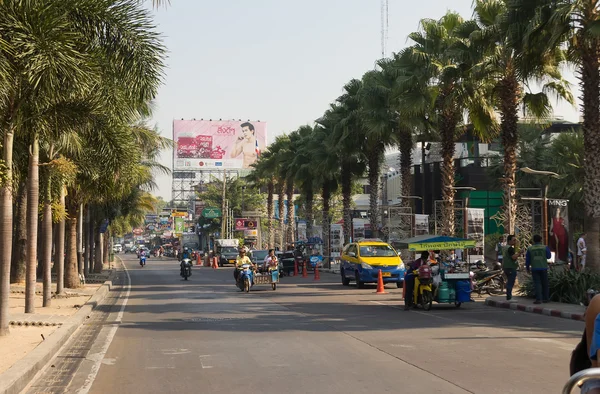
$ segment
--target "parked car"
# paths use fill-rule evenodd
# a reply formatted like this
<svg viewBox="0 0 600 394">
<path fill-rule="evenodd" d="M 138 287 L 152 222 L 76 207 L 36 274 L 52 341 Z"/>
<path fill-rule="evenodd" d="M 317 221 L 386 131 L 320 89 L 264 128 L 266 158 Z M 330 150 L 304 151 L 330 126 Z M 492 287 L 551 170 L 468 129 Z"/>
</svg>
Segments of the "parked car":
<svg viewBox="0 0 600 394">
<path fill-rule="evenodd" d="M 342 250 L 340 273 L 343 286 L 349 286 L 350 281 L 355 281 L 358 288 L 363 288 L 365 283 L 377 283 L 379 271 L 381 270 L 383 283 L 396 283 L 397 287 L 401 288 L 404 282 L 405 266 L 399 254 L 392 246 L 380 240 L 365 240 L 348 244 Z"/>
<path fill-rule="evenodd" d="M 113 247 L 113 252 L 116 253 L 121 253 L 123 250 L 123 248 L 121 244 L 114 244 Z"/>
</svg>

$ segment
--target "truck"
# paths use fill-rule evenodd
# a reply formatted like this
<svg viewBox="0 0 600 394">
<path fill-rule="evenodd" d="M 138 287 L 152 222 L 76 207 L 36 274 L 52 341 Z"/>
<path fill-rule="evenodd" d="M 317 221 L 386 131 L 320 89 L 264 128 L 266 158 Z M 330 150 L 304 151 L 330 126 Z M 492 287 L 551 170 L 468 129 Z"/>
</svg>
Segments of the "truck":
<svg viewBox="0 0 600 394">
<path fill-rule="evenodd" d="M 235 264 L 236 259 L 238 255 L 239 239 L 216 239 L 215 242 L 216 251 L 216 255 L 218 259 L 218 265 L 222 267 L 225 264 Z"/>
<path fill-rule="evenodd" d="M 181 249 L 182 248 L 186 248 L 186 247 L 191 251 L 196 251 L 196 252 L 200 251 L 200 242 L 199 237 L 197 234 L 193 233 L 183 233 L 180 238 Z"/>
</svg>

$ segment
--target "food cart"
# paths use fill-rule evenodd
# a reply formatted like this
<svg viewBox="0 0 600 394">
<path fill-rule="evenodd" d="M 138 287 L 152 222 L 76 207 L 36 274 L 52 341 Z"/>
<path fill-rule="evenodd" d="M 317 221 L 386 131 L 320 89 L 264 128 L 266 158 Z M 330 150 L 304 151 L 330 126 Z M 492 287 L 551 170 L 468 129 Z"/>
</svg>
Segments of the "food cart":
<svg viewBox="0 0 600 394">
<path fill-rule="evenodd" d="M 471 282 L 469 269 L 467 265 L 461 265 L 454 262 L 447 262 L 439 261 L 430 265 L 433 277 L 432 284 L 432 298 L 422 303 L 424 309 L 429 310 L 433 301 L 438 303 L 453 304 L 459 308 L 463 302 L 472 302 L 471 295 Z M 422 235 L 415 237 L 405 239 L 398 242 L 399 249 L 406 250 L 410 252 L 437 251 L 474 248 L 476 240 L 434 235 Z M 417 286 L 415 286 L 415 291 L 418 291 Z"/>
</svg>

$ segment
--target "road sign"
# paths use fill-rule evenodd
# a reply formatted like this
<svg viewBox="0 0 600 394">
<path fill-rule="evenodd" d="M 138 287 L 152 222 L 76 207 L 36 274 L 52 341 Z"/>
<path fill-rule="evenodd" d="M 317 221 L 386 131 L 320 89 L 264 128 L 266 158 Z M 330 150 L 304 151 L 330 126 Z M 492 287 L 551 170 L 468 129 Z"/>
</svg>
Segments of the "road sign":
<svg viewBox="0 0 600 394">
<path fill-rule="evenodd" d="M 171 216 L 174 217 L 186 217 L 188 216 L 188 212 L 180 212 L 174 211 L 176 212 L 172 212 Z"/>
<path fill-rule="evenodd" d="M 258 223 L 256 220 L 252 220 L 239 218 L 235 220 L 235 229 L 236 231 L 249 230 L 255 229 L 258 227 Z"/>
<path fill-rule="evenodd" d="M 247 238 L 256 238 L 258 235 L 258 230 L 244 230 L 244 237 Z"/>
<path fill-rule="evenodd" d="M 245 217 L 251 218 L 260 217 L 261 215 L 262 214 L 258 211 L 243 211 L 242 214 Z"/>
<path fill-rule="evenodd" d="M 212 207 L 207 207 L 202 210 L 202 216 L 208 219 L 220 218 L 222 215 L 221 209 Z"/>
</svg>

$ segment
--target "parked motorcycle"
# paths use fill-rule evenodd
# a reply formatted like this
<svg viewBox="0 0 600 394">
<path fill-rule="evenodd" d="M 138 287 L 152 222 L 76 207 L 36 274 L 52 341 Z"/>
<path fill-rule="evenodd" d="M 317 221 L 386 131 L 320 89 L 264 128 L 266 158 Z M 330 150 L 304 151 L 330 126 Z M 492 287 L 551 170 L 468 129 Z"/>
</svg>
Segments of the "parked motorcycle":
<svg viewBox="0 0 600 394">
<path fill-rule="evenodd" d="M 499 295 L 504 292 L 506 281 L 502 270 L 487 270 L 471 271 L 472 277 L 471 275 L 473 286 L 473 291 L 477 292 L 480 297 L 484 292 L 490 295 Z"/>
<path fill-rule="evenodd" d="M 428 265 L 422 265 L 419 269 L 414 271 L 415 277 L 414 300 L 415 305 L 420 305 L 425 311 L 429 311 L 431 309 L 433 301 L 433 289 L 432 285 L 433 281 L 432 276 L 432 268 Z"/>
<path fill-rule="evenodd" d="M 242 291 L 249 292 L 249 291 L 253 284 L 254 277 L 254 273 L 250 264 L 243 264 L 241 267 L 237 268 L 239 271 L 237 283 L 238 288 Z"/>
<path fill-rule="evenodd" d="M 186 258 L 181 261 L 181 269 L 180 276 L 182 276 L 186 281 L 192 274 L 192 269 L 191 271 L 192 266 L 190 258 Z"/>
</svg>

